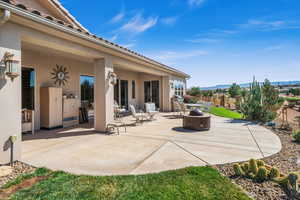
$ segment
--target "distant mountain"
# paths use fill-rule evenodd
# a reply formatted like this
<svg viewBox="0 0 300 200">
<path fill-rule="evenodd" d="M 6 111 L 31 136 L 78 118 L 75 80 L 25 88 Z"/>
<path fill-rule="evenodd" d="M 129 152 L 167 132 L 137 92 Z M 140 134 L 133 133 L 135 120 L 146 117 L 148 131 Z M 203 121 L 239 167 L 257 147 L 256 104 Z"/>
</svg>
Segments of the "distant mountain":
<svg viewBox="0 0 300 200">
<path fill-rule="evenodd" d="M 296 85 L 300 85 L 300 81 L 281 81 L 277 82 L 271 82 L 272 85 L 277 86 L 281 86 Z M 231 87 L 231 84 L 227 84 L 223 85 L 219 85 L 208 87 L 201 87 L 201 90 L 210 90 L 223 89 L 227 89 Z M 250 87 L 250 84 L 252 83 L 242 83 L 244 84 L 240 84 L 239 83 L 240 87 L 245 88 Z M 259 83 L 261 84 L 264 82 Z"/>
</svg>

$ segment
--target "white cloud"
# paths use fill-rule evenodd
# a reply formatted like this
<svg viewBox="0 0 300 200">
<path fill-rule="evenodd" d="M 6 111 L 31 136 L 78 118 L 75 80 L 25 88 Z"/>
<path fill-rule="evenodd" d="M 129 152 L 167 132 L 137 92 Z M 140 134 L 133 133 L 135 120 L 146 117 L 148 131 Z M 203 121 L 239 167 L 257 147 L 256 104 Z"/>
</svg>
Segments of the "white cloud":
<svg viewBox="0 0 300 200">
<path fill-rule="evenodd" d="M 136 34 L 141 33 L 151 28 L 157 24 L 158 18 L 159 17 L 152 17 L 144 18 L 141 13 L 139 13 L 137 14 L 129 20 L 129 22 L 123 25 L 120 29 L 122 31 L 124 31 Z"/>
<path fill-rule="evenodd" d="M 196 43 L 217 43 L 221 41 L 217 39 L 207 38 L 197 38 L 195 39 L 190 39 L 186 40 L 187 42 Z"/>
<path fill-rule="evenodd" d="M 268 21 L 252 19 L 250 20 L 248 20 L 248 22 L 244 24 L 242 24 L 238 27 L 245 29 L 255 29 L 263 31 L 268 31 L 284 29 L 288 27 L 289 23 L 285 21 L 280 20 L 274 21 Z"/>
<path fill-rule="evenodd" d="M 119 45 L 129 49 L 135 46 L 135 43 L 128 43 L 130 44 Z"/>
<path fill-rule="evenodd" d="M 114 42 L 118 39 L 118 35 L 116 35 L 112 36 L 109 40 L 109 41 Z"/>
<path fill-rule="evenodd" d="M 116 23 L 121 21 L 125 16 L 125 12 L 123 11 L 122 11 L 119 13 L 110 20 L 110 23 Z"/>
<path fill-rule="evenodd" d="M 168 18 L 163 18 L 162 17 L 161 22 L 166 25 L 171 26 L 175 24 L 176 24 L 176 23 L 178 19 L 178 17 L 166 17 Z"/>
<path fill-rule="evenodd" d="M 273 45 L 275 46 L 270 46 L 263 49 L 265 51 L 275 51 L 280 50 L 284 47 L 281 45 Z"/>
<path fill-rule="evenodd" d="M 206 0 L 188 0 L 188 4 L 191 6 L 199 6 L 203 4 Z"/>
<path fill-rule="evenodd" d="M 201 50 L 194 50 L 190 51 L 161 51 L 157 52 L 154 54 L 149 54 L 148 56 L 163 63 L 173 65 L 178 61 L 196 57 L 208 55 L 209 53 L 209 52 Z"/>
</svg>

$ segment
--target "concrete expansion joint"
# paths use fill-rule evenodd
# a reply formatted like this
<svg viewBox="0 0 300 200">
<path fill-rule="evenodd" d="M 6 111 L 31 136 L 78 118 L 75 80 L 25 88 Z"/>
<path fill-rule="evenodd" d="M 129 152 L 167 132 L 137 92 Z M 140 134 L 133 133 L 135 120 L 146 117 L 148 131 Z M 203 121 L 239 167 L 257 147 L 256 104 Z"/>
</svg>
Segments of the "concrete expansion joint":
<svg viewBox="0 0 300 200">
<path fill-rule="evenodd" d="M 166 144 L 170 141 L 168 141 L 167 140 L 156 149 L 147 156 L 137 164 L 133 170 L 131 170 L 130 174 L 133 172 L 139 167 L 147 160 L 157 152 Z"/>
<path fill-rule="evenodd" d="M 175 142 L 170 140 L 171 144 L 172 143 L 184 151 L 188 153 L 201 161 L 205 163 L 206 163 L 207 166 L 211 166 L 211 164 L 198 156 L 192 153 L 180 145 Z"/>
<path fill-rule="evenodd" d="M 196 158 L 201 161 L 205 163 L 207 163 L 205 164 L 209 166 L 213 165 L 211 164 L 198 156 L 189 151 L 180 145 L 175 142 L 175 141 L 168 139 L 162 139 L 154 138 L 145 136 L 141 136 L 125 135 L 128 136 L 135 137 L 139 137 L 147 139 L 152 139 L 156 140 L 165 141 L 160 147 L 151 153 L 151 154 L 141 161 L 135 169 L 139 167 L 142 164 L 155 153 L 162 148 L 165 144 L 169 142 L 175 145 L 181 149 L 182 150 Z"/>
<path fill-rule="evenodd" d="M 247 124 L 248 131 L 249 131 L 251 135 L 259 150 L 263 158 L 265 158 L 265 156 L 257 141 L 253 133 Z"/>
</svg>

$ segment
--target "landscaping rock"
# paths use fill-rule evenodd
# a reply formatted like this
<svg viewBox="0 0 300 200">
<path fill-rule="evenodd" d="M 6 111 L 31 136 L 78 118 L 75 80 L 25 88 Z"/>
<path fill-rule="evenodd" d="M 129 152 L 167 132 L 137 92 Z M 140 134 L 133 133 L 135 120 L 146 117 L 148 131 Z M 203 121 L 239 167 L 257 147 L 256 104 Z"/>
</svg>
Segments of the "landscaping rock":
<svg viewBox="0 0 300 200">
<path fill-rule="evenodd" d="M 258 183 L 250 179 L 238 177 L 234 176 L 233 164 L 226 164 L 224 165 L 220 165 L 216 166 L 220 172 L 229 178 L 235 183 L 242 187 L 252 198 L 259 200 L 288 200 L 289 198 L 282 187 L 276 183 L 271 181 L 267 181 L 262 183 Z M 298 162 L 300 157 L 300 144 L 293 141 L 292 134 L 293 133 L 285 131 L 279 130 L 271 130 L 280 138 L 282 145 L 282 150 L 278 153 L 267 158 L 263 159 L 267 165 L 273 166 L 278 168 L 282 173 L 287 174 L 295 171 L 299 171 L 300 167 Z"/>
<path fill-rule="evenodd" d="M 15 162 L 12 167 L 10 166 L 1 166 L 0 169 L 0 187 L 1 187 L 8 182 L 15 179 L 16 178 L 21 175 L 27 173 L 32 173 L 36 168 L 21 162 Z M 4 169 L 3 171 L 3 176 L 1 176 L 2 172 L 1 168 Z M 4 175 L 5 174 L 6 172 L 6 175 Z"/>
<path fill-rule="evenodd" d="M 0 166 L 0 177 L 8 176 L 9 175 L 13 172 L 13 168 L 10 166 Z"/>
</svg>

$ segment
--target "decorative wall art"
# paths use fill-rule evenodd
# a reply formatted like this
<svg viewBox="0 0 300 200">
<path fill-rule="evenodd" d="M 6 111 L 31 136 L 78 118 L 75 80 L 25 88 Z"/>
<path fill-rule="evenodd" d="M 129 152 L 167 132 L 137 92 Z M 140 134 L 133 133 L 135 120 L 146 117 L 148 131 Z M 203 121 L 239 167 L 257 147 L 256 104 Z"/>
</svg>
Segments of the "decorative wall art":
<svg viewBox="0 0 300 200">
<path fill-rule="evenodd" d="M 66 67 L 64 67 L 61 65 L 56 65 L 56 68 L 53 68 L 52 73 L 50 73 L 54 76 L 51 78 L 55 81 L 54 84 L 58 84 L 60 86 L 64 85 L 69 81 L 67 80 L 71 77 L 68 76 L 69 72 L 68 72 Z"/>
</svg>

